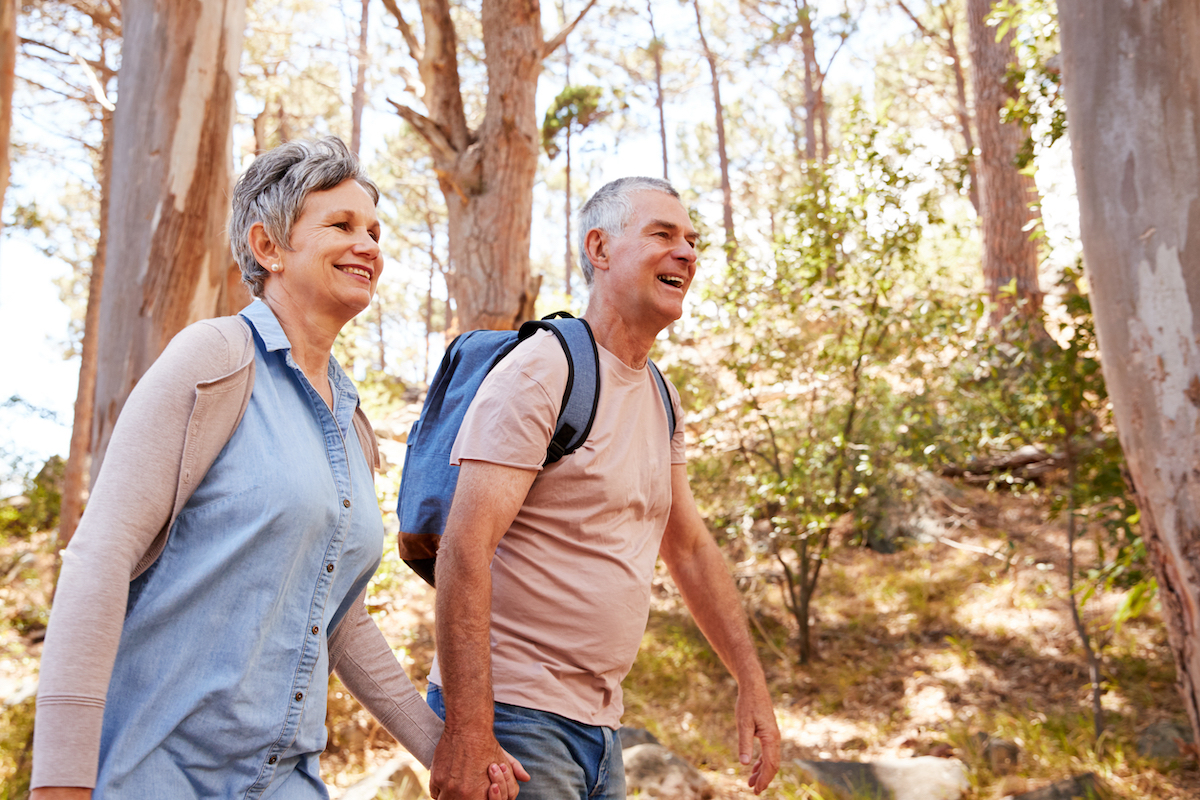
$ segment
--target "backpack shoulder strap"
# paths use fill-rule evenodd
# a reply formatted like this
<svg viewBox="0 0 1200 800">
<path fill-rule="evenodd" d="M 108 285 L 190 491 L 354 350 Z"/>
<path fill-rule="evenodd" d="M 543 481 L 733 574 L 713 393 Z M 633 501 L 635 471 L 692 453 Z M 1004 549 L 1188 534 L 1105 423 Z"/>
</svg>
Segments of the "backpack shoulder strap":
<svg viewBox="0 0 1200 800">
<path fill-rule="evenodd" d="M 557 312 L 541 320 L 529 321 L 523 324 L 518 335 L 519 340 L 524 340 L 538 330 L 545 329 L 555 335 L 563 349 L 568 362 L 568 376 L 555 431 L 548 448 L 545 464 L 550 464 L 573 452 L 586 441 L 594 422 L 600 391 L 598 350 L 589 325 L 585 320 L 575 318 L 564 312 Z"/>
<path fill-rule="evenodd" d="M 652 360 L 648 360 L 649 365 L 668 417 L 670 434 L 669 438 L 673 439 L 676 430 L 677 422 L 674 408 L 666 381 L 664 377 L 656 365 Z"/>
</svg>

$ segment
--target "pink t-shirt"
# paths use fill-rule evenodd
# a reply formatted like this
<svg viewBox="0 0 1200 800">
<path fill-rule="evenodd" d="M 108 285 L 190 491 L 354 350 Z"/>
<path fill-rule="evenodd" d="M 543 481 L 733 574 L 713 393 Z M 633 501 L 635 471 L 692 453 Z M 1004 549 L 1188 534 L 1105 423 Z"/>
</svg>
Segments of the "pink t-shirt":
<svg viewBox="0 0 1200 800">
<path fill-rule="evenodd" d="M 508 533 L 501 539 L 491 568 L 493 583 L 491 640 L 494 696 L 497 701 L 555 713 L 586 724 L 619 727 L 623 709 L 621 683 L 634 661 L 647 622 L 652 574 L 671 505 L 670 465 L 685 463 L 682 421 L 668 444 L 669 421 L 649 367 L 634 370 L 600 347 L 600 392 L 595 421 L 588 440 L 573 454 L 542 468 L 566 385 L 567 361 L 560 345 L 549 332 L 540 332 L 512 352 L 486 378 L 463 421 L 450 461 L 474 460 L 540 471 Z M 677 392 L 669 388 L 677 419 L 682 420 Z M 442 683 L 436 658 L 429 680 Z"/>
</svg>

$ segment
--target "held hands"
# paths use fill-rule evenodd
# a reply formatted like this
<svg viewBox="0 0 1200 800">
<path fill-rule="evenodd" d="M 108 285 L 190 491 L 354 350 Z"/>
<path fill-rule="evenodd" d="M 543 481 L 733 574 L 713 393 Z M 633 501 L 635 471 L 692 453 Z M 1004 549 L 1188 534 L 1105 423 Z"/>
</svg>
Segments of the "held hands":
<svg viewBox="0 0 1200 800">
<path fill-rule="evenodd" d="M 502 749 L 492 734 L 454 733 L 446 728 L 436 749 L 430 779 L 430 793 L 433 800 L 511 800 L 518 795 L 518 781 L 528 781 L 530 776 L 518 761 Z"/>
<path fill-rule="evenodd" d="M 761 751 L 759 757 L 751 767 L 748 785 L 756 795 L 764 791 L 777 773 L 781 762 L 780 736 L 771 702 L 764 685 L 760 691 L 748 690 L 739 690 L 736 709 L 740 761 L 744 765 L 751 765 L 755 738 L 759 741 Z"/>
</svg>

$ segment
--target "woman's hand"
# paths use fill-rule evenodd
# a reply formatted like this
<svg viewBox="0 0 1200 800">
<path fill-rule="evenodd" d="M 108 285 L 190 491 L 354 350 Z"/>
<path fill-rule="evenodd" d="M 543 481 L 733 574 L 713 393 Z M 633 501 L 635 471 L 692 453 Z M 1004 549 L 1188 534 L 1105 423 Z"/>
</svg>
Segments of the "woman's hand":
<svg viewBox="0 0 1200 800">
<path fill-rule="evenodd" d="M 493 764 L 489 767 L 488 772 L 491 783 L 488 790 L 488 800 L 512 800 L 517 797 L 519 790 L 516 781 L 525 782 L 530 781 L 530 776 L 517 759 L 502 750 L 507 763 L 501 764 Z"/>
<path fill-rule="evenodd" d="M 92 794 L 92 788 L 72 787 L 43 787 L 32 790 L 29 800 L 91 800 Z"/>
</svg>

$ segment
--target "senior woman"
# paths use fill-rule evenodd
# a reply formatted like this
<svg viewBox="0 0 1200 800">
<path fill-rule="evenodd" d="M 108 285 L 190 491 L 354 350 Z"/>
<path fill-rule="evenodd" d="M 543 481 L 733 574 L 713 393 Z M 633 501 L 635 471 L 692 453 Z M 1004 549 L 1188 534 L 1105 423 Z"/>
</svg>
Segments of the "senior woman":
<svg viewBox="0 0 1200 800">
<path fill-rule="evenodd" d="M 330 669 L 397 740 L 428 767 L 443 725 L 416 691 L 363 606 L 366 587 L 381 558 L 384 532 L 372 481 L 379 451 L 352 384 L 330 353 L 335 338 L 346 323 L 369 305 L 382 269 L 377 189 L 339 139 L 286 144 L 257 158 L 235 187 L 229 237 L 243 277 L 256 299 L 239 315 L 197 323 L 180 332 L 139 382 L 122 411 L 80 527 L 67 548 L 42 658 L 34 743 L 33 798 L 328 798 L 319 774 Z M 514 773 L 526 778 L 515 760 L 480 776 L 481 799 L 515 796 Z"/>
</svg>

